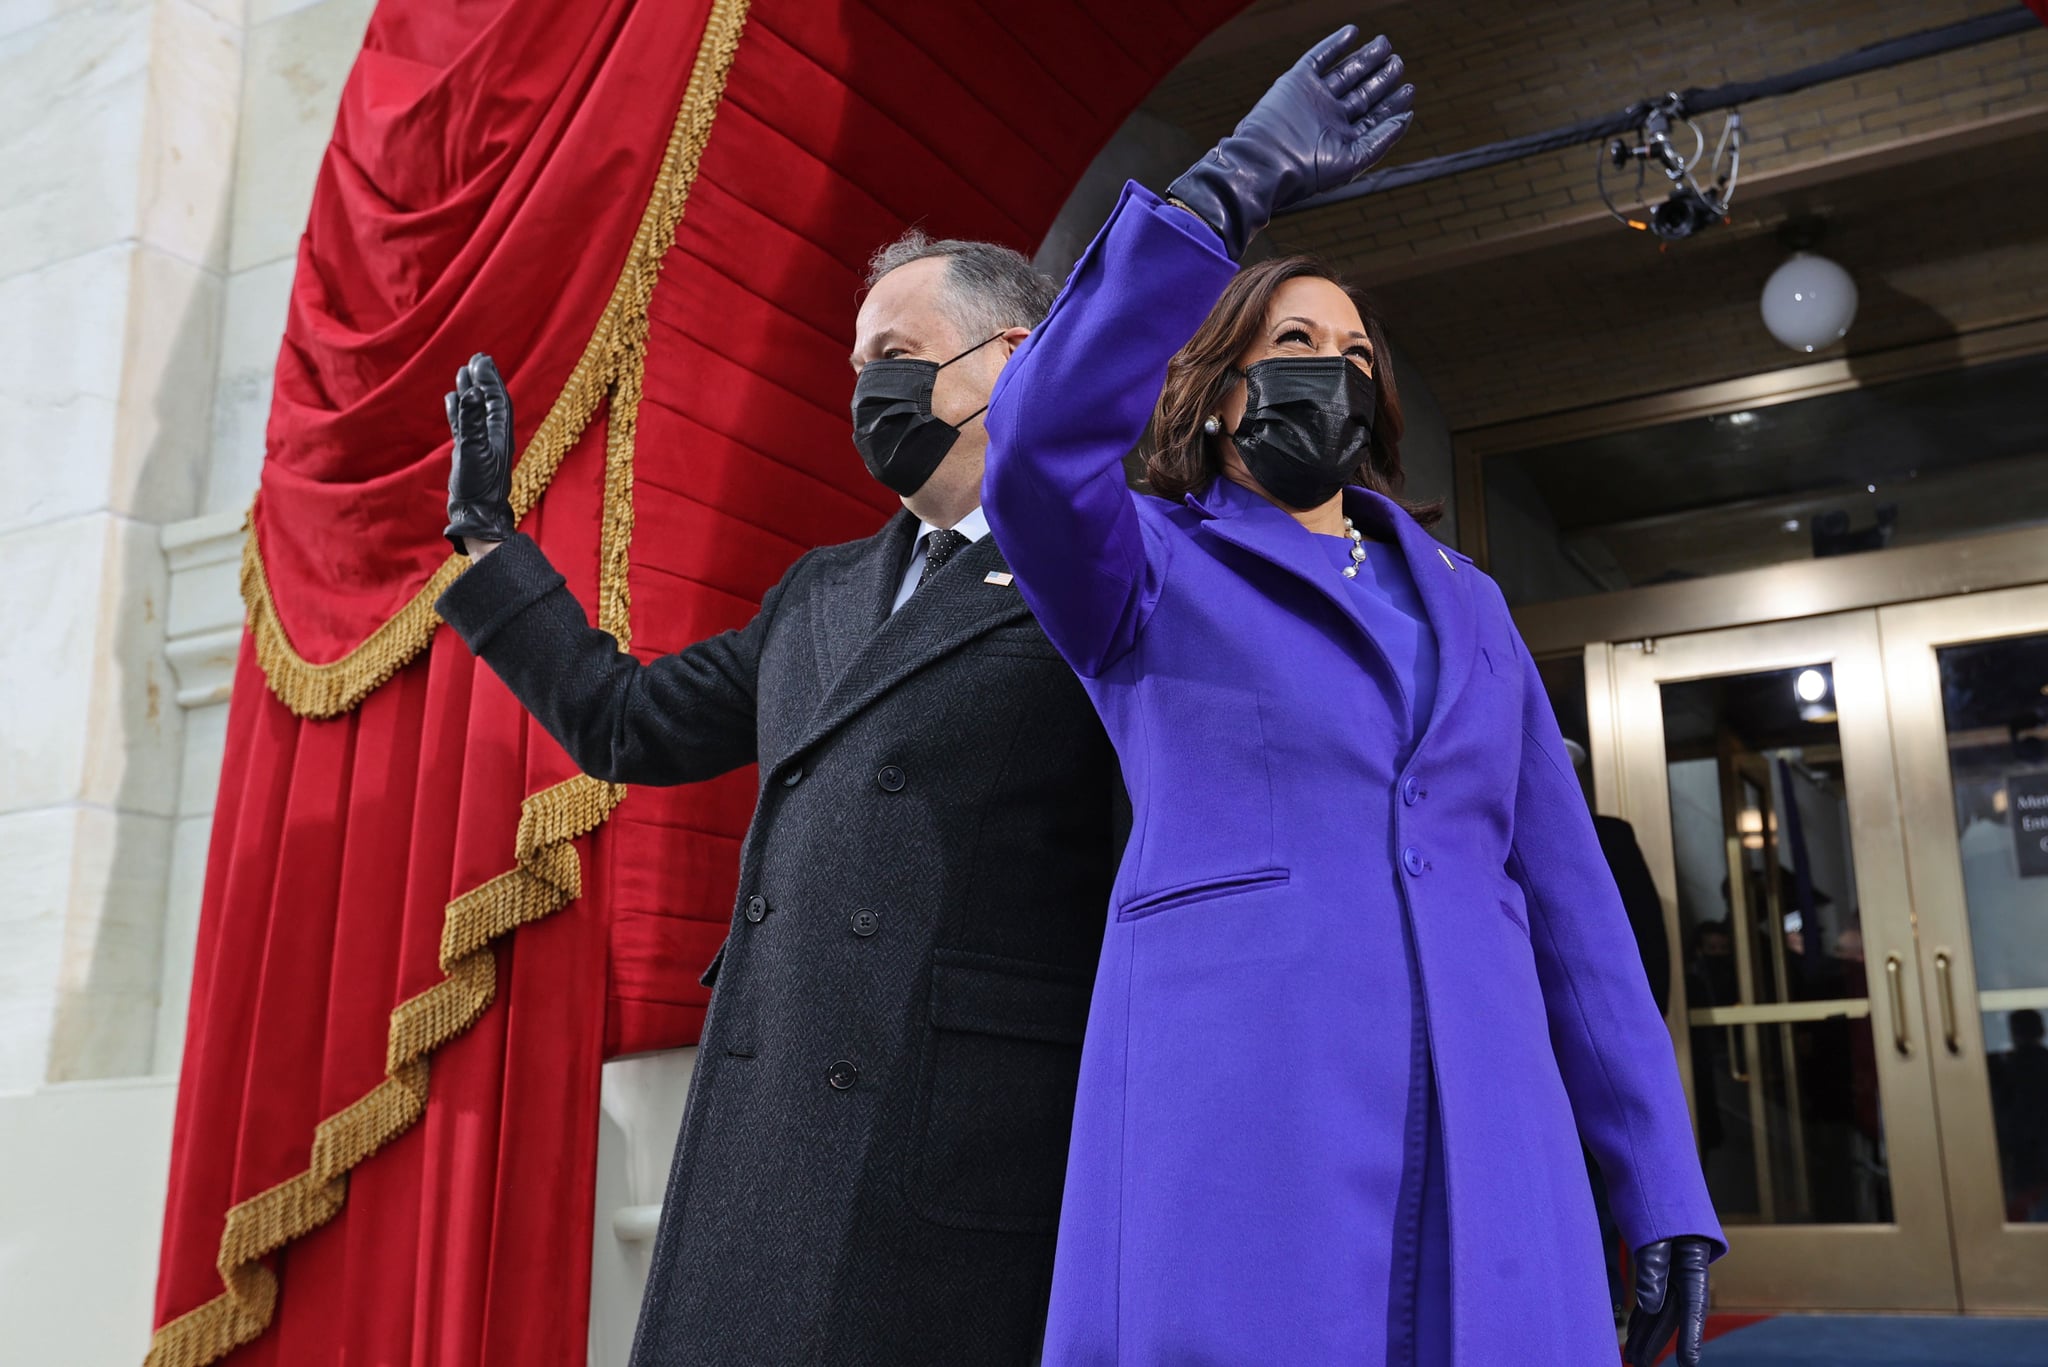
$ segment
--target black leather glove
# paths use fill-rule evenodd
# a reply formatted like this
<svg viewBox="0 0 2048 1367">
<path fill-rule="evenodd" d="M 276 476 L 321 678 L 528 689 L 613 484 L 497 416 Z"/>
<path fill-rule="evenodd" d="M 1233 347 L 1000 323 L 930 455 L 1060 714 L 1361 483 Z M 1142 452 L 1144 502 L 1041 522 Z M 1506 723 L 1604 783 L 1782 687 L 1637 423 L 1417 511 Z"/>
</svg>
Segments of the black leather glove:
<svg viewBox="0 0 2048 1367">
<path fill-rule="evenodd" d="M 1412 122 L 1413 87 L 1402 83 L 1404 66 L 1383 35 L 1353 52 L 1360 33 L 1355 25 L 1347 25 L 1311 49 L 1273 84 L 1233 132 L 1169 187 L 1168 197 L 1193 211 L 1217 232 L 1232 259 L 1241 259 L 1246 246 L 1277 211 L 1313 195 L 1348 183 L 1383 157 Z"/>
<path fill-rule="evenodd" d="M 444 532 L 459 554 L 469 554 L 463 538 L 502 542 L 514 533 L 515 522 L 509 499 L 513 458 L 513 421 L 510 397 L 491 357 L 479 352 L 457 372 L 456 388 L 444 397 L 453 440 L 449 486 L 449 523 Z"/>
<path fill-rule="evenodd" d="M 1692 1235 L 1650 1243 L 1634 1252 L 1635 1307 L 1630 1316 L 1624 1358 L 1627 1367 L 1651 1367 L 1676 1333 L 1678 1343 L 1676 1360 L 1681 1367 L 1698 1367 L 1708 1304 L 1708 1269 L 1713 1247 L 1709 1240 Z"/>
</svg>

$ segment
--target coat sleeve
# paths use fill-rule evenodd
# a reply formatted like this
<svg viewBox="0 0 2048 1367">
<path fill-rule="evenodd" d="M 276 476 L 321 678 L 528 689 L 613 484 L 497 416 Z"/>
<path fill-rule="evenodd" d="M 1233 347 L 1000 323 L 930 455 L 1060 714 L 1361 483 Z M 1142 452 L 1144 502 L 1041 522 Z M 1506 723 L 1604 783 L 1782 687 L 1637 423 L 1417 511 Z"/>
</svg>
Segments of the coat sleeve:
<svg viewBox="0 0 2048 1367">
<path fill-rule="evenodd" d="M 1534 661 L 1516 639 L 1523 675 L 1522 737 L 1509 872 L 1523 890 L 1552 1042 L 1582 1138 L 1599 1162 L 1619 1227 L 1633 1249 L 1660 1239 L 1689 1235 L 1710 1238 L 1722 1253 L 1727 1247 L 1708 1195 L 1668 1033 L 1653 1003 L 1625 909 L 1601 848 Z"/>
<path fill-rule="evenodd" d="M 1206 224 L 1132 183 L 1078 263 L 1047 317 L 1011 358 L 995 387 L 986 421 L 990 437 L 983 503 L 993 532 L 1027 602 L 1053 642 L 1080 673 L 1091 677 L 1130 648 L 1156 597 L 1167 547 L 1139 514 L 1125 480 L 1122 459 L 1138 444 L 1157 400 L 1168 361 L 1196 331 L 1236 269 Z"/>
<path fill-rule="evenodd" d="M 611 782 L 665 785 L 705 780 L 756 759 L 756 682 L 762 642 L 789 576 L 769 591 L 758 614 L 748 624 L 647 663 L 620 651 L 615 637 L 590 625 L 583 609 L 535 542 L 521 533 L 464 572 L 436 603 L 439 612 L 587 775 Z"/>
</svg>

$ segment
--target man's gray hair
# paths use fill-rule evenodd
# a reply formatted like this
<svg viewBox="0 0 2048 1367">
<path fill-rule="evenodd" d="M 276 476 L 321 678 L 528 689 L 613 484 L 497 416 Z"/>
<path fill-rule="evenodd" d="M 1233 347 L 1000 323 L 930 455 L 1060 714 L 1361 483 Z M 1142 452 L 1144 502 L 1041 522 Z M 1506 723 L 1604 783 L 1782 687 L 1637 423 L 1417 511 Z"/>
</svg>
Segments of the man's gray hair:
<svg viewBox="0 0 2048 1367">
<path fill-rule="evenodd" d="M 865 285 L 871 289 L 883 276 L 914 261 L 934 257 L 947 258 L 945 309 L 967 343 L 976 342 L 1013 327 L 1032 328 L 1042 321 L 1058 292 L 1058 285 L 1016 250 L 986 242 L 955 239 L 932 239 L 915 226 L 876 251 L 869 260 Z"/>
</svg>

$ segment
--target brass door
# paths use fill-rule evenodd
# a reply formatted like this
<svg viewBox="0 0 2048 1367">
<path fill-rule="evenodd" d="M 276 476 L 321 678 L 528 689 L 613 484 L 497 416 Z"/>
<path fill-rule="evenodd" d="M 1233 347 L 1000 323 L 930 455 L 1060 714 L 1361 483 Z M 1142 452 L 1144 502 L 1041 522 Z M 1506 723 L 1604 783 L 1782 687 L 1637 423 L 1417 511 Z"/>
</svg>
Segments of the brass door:
<svg viewBox="0 0 2048 1367">
<path fill-rule="evenodd" d="M 1969 1310 L 2048 1310 L 2048 1055 L 2041 1024 L 2048 1011 L 2048 588 L 2034 586 L 1879 609 L 1911 898 L 1918 914 L 1920 994 L 1933 1027 L 1928 1041 L 1962 1305 Z"/>
<path fill-rule="evenodd" d="M 1669 1022 L 1692 1104 L 1709 1182 L 1732 1248 L 1716 1272 L 1716 1303 L 1731 1308 L 1956 1309 L 1958 1300 L 1930 1044 L 1921 988 L 1926 971 L 1915 935 L 1878 616 L 1862 611 L 1589 650 L 1589 694 L 1608 684 L 1612 707 L 1592 706 L 1594 775 L 1600 808 L 1630 820 L 1661 892 L 1678 972 Z"/>
</svg>

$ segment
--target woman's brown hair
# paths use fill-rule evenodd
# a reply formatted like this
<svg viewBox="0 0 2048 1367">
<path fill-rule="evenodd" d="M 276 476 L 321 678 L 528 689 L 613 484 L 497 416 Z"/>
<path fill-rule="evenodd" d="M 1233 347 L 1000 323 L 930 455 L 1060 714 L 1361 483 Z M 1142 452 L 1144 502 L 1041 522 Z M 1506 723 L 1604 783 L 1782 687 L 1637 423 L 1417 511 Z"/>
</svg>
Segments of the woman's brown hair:
<svg viewBox="0 0 2048 1367">
<path fill-rule="evenodd" d="M 1271 298 L 1285 282 L 1299 278 L 1321 278 L 1338 285 L 1358 307 L 1371 346 L 1376 397 L 1372 448 L 1350 482 L 1395 499 L 1425 527 L 1441 519 L 1441 503 L 1410 503 L 1398 499 L 1405 480 L 1398 446 L 1405 425 L 1381 320 L 1366 296 L 1319 262 L 1303 255 L 1265 260 L 1245 268 L 1235 276 L 1195 335 L 1169 362 L 1163 388 L 1141 451 L 1147 484 L 1154 493 L 1176 501 L 1222 473 L 1220 437 L 1205 436 L 1203 422 L 1220 411 L 1224 395 L 1238 379 L 1238 359 L 1264 329 Z"/>
</svg>

